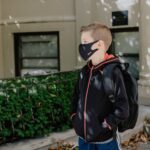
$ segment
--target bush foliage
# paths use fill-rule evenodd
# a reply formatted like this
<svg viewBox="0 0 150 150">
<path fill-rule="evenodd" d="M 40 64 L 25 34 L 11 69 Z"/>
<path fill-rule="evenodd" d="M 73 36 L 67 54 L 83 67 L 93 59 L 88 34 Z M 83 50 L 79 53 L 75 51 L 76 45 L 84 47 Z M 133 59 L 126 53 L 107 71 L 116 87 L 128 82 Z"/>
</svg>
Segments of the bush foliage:
<svg viewBox="0 0 150 150">
<path fill-rule="evenodd" d="M 18 78 L 14 79 L 0 80 L 0 137 L 1 143 L 10 139 L 14 139 L 29 138 L 43 136 L 48 135 L 52 132 L 62 131 L 67 129 L 71 127 L 70 114 L 70 106 L 72 94 L 77 77 L 77 71 L 73 72 L 65 72 L 52 74 L 44 76 Z"/>
</svg>

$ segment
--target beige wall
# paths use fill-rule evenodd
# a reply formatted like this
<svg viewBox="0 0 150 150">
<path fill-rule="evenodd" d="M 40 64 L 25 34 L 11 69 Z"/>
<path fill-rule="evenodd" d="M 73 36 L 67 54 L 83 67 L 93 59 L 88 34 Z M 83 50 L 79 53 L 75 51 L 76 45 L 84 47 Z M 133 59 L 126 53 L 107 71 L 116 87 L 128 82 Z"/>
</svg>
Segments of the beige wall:
<svg viewBox="0 0 150 150">
<path fill-rule="evenodd" d="M 75 32 L 77 40 L 76 46 L 77 50 L 77 55 L 76 60 L 77 58 L 77 64 L 78 68 L 83 67 L 81 66 L 85 65 L 86 62 L 82 60 L 79 54 L 78 50 L 78 46 L 80 42 L 80 30 L 81 26 L 86 25 L 92 22 L 93 13 L 92 10 L 93 0 L 76 0 L 76 8 L 75 6 L 76 10 L 76 34 Z"/>
<path fill-rule="evenodd" d="M 0 26 L 0 78 L 4 77 L 3 76 L 3 59 L 2 46 L 2 35 L 1 24 Z M 2 11 L 2 6 L 1 8 L 2 4 L 1 6 L 1 0 L 0 1 L 0 21 L 1 23 Z"/>
<path fill-rule="evenodd" d="M 71 70 L 74 68 L 75 64 L 75 38 L 73 33 L 75 32 L 75 26 L 74 22 L 69 22 L 65 23 L 59 22 L 51 22 L 49 23 L 41 23 L 21 24 L 19 29 L 15 24 L 11 25 L 5 26 L 2 27 L 3 35 L 3 43 L 4 55 L 5 61 L 4 59 L 5 71 L 5 77 L 13 77 L 15 72 L 14 73 L 15 68 L 14 63 L 14 48 L 13 37 L 13 33 L 22 32 L 34 32 L 41 31 L 39 32 L 46 31 L 59 31 L 60 39 L 60 65 L 61 71 Z"/>
<path fill-rule="evenodd" d="M 139 16 L 140 18 L 139 9 L 139 1 L 137 0 L 120 0 L 116 1 L 110 0 L 81 0 L 76 0 L 76 24 L 77 22 L 76 29 L 77 44 L 76 48 L 80 42 L 80 33 L 79 35 L 80 28 L 83 24 L 84 25 L 94 22 L 92 21 L 100 21 L 100 22 L 105 24 L 111 28 L 126 27 L 134 27 L 139 25 Z M 114 11 L 119 11 L 126 10 L 128 10 L 129 14 L 129 25 L 125 26 L 122 26 L 112 27 L 111 12 Z M 78 66 L 82 66 L 87 62 L 84 62 L 80 57 L 78 52 L 77 54 L 77 62 Z"/>
<path fill-rule="evenodd" d="M 150 29 L 149 31 L 150 23 L 150 5 L 149 5 L 146 3 L 142 1 L 139 3 L 141 3 L 141 7 L 140 8 L 142 12 L 141 11 L 140 27 L 140 37 L 141 41 L 140 42 L 141 46 L 140 59 L 141 64 L 140 69 L 141 73 L 140 74 L 141 78 L 149 78 L 150 81 Z"/>
<path fill-rule="evenodd" d="M 3 44 L 4 60 L 3 60 L 5 68 L 4 71 L 4 77 L 6 78 L 13 77 L 15 76 L 14 53 L 14 48 L 13 33 L 22 32 L 32 32 L 55 31 L 59 31 L 60 39 L 60 69 L 61 71 L 65 71 L 72 70 L 76 68 L 76 53 L 75 44 L 76 40 L 75 33 L 75 7 L 74 0 L 60 0 L 54 0 L 56 1 L 50 0 L 12 0 L 14 1 L 6 0 L 2 0 L 2 40 Z"/>
<path fill-rule="evenodd" d="M 112 21 L 111 17 L 112 11 L 119 11 L 128 10 L 129 20 L 128 25 L 126 26 L 130 27 L 134 27 L 139 25 L 139 0 L 122 0 L 114 1 L 106 0 L 104 1 L 92 0 L 93 2 L 92 9 L 93 15 L 92 20 L 99 20 L 103 23 L 108 25 L 111 29 L 112 27 Z M 124 26 L 119 26 L 122 27 L 126 27 Z M 118 25 L 117 28 L 119 27 Z M 113 28 L 115 28 L 114 26 Z"/>
<path fill-rule="evenodd" d="M 133 27 L 138 26 L 139 14 L 139 5 L 138 0 L 122 0 L 114 1 L 106 0 L 102 1 L 98 0 L 53 0 L 10 0 L 2 0 L 2 19 L 1 24 L 3 37 L 2 35 L 3 46 L 4 60 L 3 59 L 4 64 L 0 66 L 4 66 L 4 77 L 14 77 L 14 54 L 13 37 L 13 33 L 18 32 L 23 32 L 56 31 L 60 31 L 60 57 L 61 71 L 71 70 L 82 67 L 86 62 L 81 59 L 78 52 L 78 45 L 80 42 L 80 27 L 94 21 L 100 21 L 106 24 L 111 28 L 111 11 L 124 10 L 129 10 L 129 26 Z"/>
<path fill-rule="evenodd" d="M 150 24 L 150 8 L 149 1 L 143 1 L 141 0 L 140 3 L 141 16 L 140 21 L 140 44 L 141 48 L 140 55 L 140 72 L 139 89 L 139 98 L 142 99 L 142 104 L 150 106 L 150 32 L 149 28 Z"/>
<path fill-rule="evenodd" d="M 48 17 L 68 16 L 74 16 L 74 0 L 2 0 L 2 14 L 3 14 L 2 18 L 5 19 L 9 19 L 9 16 L 12 16 L 12 18 L 27 18 L 44 17 Z"/>
</svg>

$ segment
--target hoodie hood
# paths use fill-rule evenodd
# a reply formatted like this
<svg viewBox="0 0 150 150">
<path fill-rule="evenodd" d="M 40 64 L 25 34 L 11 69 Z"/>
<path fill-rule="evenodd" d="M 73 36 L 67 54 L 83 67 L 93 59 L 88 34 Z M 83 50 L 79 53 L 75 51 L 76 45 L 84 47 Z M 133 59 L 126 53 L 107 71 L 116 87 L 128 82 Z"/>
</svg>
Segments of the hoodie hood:
<svg viewBox="0 0 150 150">
<path fill-rule="evenodd" d="M 111 54 L 105 53 L 104 60 L 107 60 L 115 57 L 115 56 Z"/>
</svg>

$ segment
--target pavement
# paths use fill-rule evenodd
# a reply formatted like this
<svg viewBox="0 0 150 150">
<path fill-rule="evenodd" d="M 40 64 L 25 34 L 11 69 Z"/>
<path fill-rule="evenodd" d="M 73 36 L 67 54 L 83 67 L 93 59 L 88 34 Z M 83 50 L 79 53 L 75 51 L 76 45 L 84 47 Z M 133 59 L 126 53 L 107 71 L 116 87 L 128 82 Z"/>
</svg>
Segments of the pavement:
<svg viewBox="0 0 150 150">
<path fill-rule="evenodd" d="M 0 146 L 0 150 L 48 150 L 48 148 L 59 140 L 64 140 L 67 144 L 68 142 L 73 144 L 78 145 L 78 138 L 75 133 L 73 129 L 71 129 L 65 132 L 59 133 L 54 133 L 47 137 L 39 138 L 40 139 L 27 140 L 19 142 L 14 143 L 10 143 Z M 139 115 L 137 123 L 134 129 L 126 131 L 126 132 L 120 134 L 121 139 L 121 143 L 122 142 L 129 139 L 132 135 L 137 133 L 143 129 L 143 125 L 145 117 L 146 117 L 150 116 L 150 106 L 146 106 L 140 105 L 139 111 Z M 150 144 L 138 143 L 137 148 L 136 150 L 150 150 Z M 124 149 L 122 150 L 126 150 L 128 149 Z"/>
<path fill-rule="evenodd" d="M 120 133 L 120 136 L 121 142 L 125 141 L 129 139 L 130 139 L 131 136 L 143 130 L 143 125 L 145 117 L 150 117 L 150 106 L 148 106 L 140 105 L 139 110 L 139 114 L 138 119 L 136 125 L 134 129 L 128 130 L 126 132 Z M 135 150 L 150 150 L 150 142 L 149 144 L 139 143 L 137 145 L 137 149 Z M 76 136 L 73 137 L 66 140 L 67 142 L 76 143 L 74 144 L 78 145 L 78 137 Z M 122 149 L 123 150 L 131 150 L 129 149 L 124 149 L 126 148 Z"/>
<path fill-rule="evenodd" d="M 121 149 L 124 150 L 150 150 L 150 144 L 139 143 L 135 146 L 137 147 L 133 149 L 123 148 Z"/>
</svg>

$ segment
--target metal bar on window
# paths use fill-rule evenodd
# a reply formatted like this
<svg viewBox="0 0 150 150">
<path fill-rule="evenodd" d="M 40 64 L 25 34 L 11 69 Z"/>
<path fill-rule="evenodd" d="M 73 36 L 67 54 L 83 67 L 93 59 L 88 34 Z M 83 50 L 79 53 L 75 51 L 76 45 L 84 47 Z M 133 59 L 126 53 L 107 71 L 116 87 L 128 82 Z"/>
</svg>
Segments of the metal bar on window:
<svg viewBox="0 0 150 150">
<path fill-rule="evenodd" d="M 22 67 L 22 69 L 58 69 L 58 67 L 47 67 L 43 66 L 37 67 L 39 66 L 35 67 L 37 66 L 33 67 Z"/>
<path fill-rule="evenodd" d="M 23 60 L 24 59 L 58 59 L 58 57 L 45 57 L 39 56 L 41 57 L 24 57 L 20 58 Z"/>
<path fill-rule="evenodd" d="M 51 43 L 51 41 L 22 41 L 23 44 L 34 43 Z"/>
</svg>

